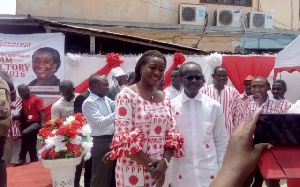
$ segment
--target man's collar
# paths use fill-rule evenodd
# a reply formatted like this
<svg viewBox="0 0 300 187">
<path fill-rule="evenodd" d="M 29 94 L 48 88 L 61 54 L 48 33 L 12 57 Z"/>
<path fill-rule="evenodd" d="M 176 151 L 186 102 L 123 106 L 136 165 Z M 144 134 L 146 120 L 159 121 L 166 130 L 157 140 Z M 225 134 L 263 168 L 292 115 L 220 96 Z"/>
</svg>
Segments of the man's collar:
<svg viewBox="0 0 300 187">
<path fill-rule="evenodd" d="M 267 105 L 269 101 L 269 97 L 268 95 L 266 99 L 262 104 L 263 105 Z"/>
<path fill-rule="evenodd" d="M 63 96 L 62 98 L 64 101 L 69 102 L 74 102 L 76 98 L 79 94 L 75 93 L 74 94 L 73 100 L 72 98 L 70 101 L 67 101 Z"/>
<path fill-rule="evenodd" d="M 199 91 L 197 95 L 193 98 L 189 98 L 184 92 L 184 89 L 181 94 L 182 94 L 182 100 L 181 98 L 182 103 L 183 103 L 189 100 L 194 100 L 192 99 L 202 102 L 202 93 Z"/>
<path fill-rule="evenodd" d="M 248 98 L 249 98 L 253 95 L 247 95 L 245 91 L 243 95 L 244 96 Z"/>
<path fill-rule="evenodd" d="M 172 84 L 171 87 L 175 90 L 179 92 L 181 92 L 182 88 L 181 86 L 180 89 L 181 90 L 177 90 Z"/>
<path fill-rule="evenodd" d="M 269 96 L 267 96 L 266 100 L 260 105 L 264 105 L 262 106 L 267 105 L 268 105 L 269 101 Z M 261 103 L 259 101 L 255 100 L 253 96 L 252 95 L 251 100 L 252 100 L 256 103 Z"/>
<path fill-rule="evenodd" d="M 91 99 L 96 100 L 100 98 L 100 99 L 104 99 L 104 97 L 100 97 L 95 94 L 91 92 L 89 96 L 90 96 Z"/>
</svg>

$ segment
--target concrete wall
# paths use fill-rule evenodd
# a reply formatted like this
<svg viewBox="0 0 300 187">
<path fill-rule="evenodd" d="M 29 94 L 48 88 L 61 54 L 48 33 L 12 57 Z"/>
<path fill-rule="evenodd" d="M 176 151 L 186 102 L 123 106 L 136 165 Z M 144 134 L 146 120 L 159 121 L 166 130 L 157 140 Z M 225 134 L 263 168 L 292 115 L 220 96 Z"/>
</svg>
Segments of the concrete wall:
<svg viewBox="0 0 300 187">
<path fill-rule="evenodd" d="M 69 1 L 61 0 L 17 0 L 17 14 L 30 14 L 34 16 L 57 17 L 94 20 L 118 21 L 133 22 L 159 23 L 172 24 L 178 24 L 178 5 L 182 3 L 199 4 L 199 0 L 128 0 L 124 1 L 116 0 L 67 0 Z M 274 27 L 292 30 L 299 30 L 299 0 L 253 0 L 253 4 L 252 7 L 236 6 L 230 6 L 233 8 L 242 10 L 244 19 L 246 19 L 246 14 L 251 11 L 274 12 Z M 229 7 L 224 5 L 206 4 L 206 11 L 209 15 L 209 25 L 212 25 L 213 21 L 213 15 L 216 8 L 224 8 Z"/>
</svg>

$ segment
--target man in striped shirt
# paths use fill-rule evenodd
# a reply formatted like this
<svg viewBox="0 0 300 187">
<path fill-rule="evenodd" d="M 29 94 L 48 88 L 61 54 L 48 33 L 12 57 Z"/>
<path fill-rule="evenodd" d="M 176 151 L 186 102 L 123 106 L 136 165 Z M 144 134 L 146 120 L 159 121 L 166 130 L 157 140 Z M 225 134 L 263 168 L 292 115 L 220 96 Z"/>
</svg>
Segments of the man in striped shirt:
<svg viewBox="0 0 300 187">
<path fill-rule="evenodd" d="M 275 99 L 269 99 L 268 93 L 267 93 L 270 89 L 270 84 L 266 78 L 261 76 L 259 76 L 254 78 L 251 83 L 251 91 L 253 95 L 254 96 L 250 99 L 245 115 L 245 120 L 247 120 L 248 121 L 256 109 L 261 108 L 262 108 L 262 114 L 274 114 L 287 113 L 288 109 L 291 107 L 291 103 L 286 100 L 282 99 L 279 100 Z M 261 187 L 263 182 L 263 179 L 259 170 L 257 170 L 255 176 L 254 184 L 252 184 L 252 187 Z M 279 182 L 281 180 L 266 180 L 265 182 L 268 187 L 280 187 Z"/>
<path fill-rule="evenodd" d="M 287 113 L 287 110 L 291 107 L 291 103 L 288 101 L 284 99 L 276 100 L 278 99 L 270 99 L 267 92 L 270 90 L 270 84 L 266 78 L 261 76 L 259 76 L 253 79 L 251 83 L 251 89 L 253 96 L 250 100 L 245 114 L 245 120 L 248 120 L 252 115 L 257 108 L 262 108 L 262 113 L 267 114 L 274 114 Z"/>
<path fill-rule="evenodd" d="M 244 113 L 245 109 L 239 93 L 235 88 L 226 85 L 228 81 L 228 79 L 227 70 L 222 66 L 217 66 L 214 70 L 213 75 L 212 73 L 213 80 L 213 84 L 204 86 L 199 90 L 203 93 L 216 100 L 221 104 L 223 112 L 225 116 L 225 123 L 228 135 L 229 136 L 230 136 L 241 122 L 244 121 Z"/>
<path fill-rule="evenodd" d="M 249 102 L 249 98 L 250 99 L 252 95 L 251 88 L 251 82 L 254 78 L 253 76 L 249 75 L 245 78 L 245 79 L 243 83 L 244 88 L 244 92 L 245 93 L 241 94 L 241 98 L 245 108 L 247 108 Z"/>
</svg>

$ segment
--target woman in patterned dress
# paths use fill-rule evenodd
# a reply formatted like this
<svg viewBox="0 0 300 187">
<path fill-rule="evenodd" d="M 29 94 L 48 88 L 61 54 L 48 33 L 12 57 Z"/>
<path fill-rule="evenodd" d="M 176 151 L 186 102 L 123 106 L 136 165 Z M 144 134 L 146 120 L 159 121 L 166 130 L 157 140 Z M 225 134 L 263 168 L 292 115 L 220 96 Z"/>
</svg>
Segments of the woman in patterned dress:
<svg viewBox="0 0 300 187">
<path fill-rule="evenodd" d="M 184 153 L 181 148 L 183 141 L 183 137 L 179 134 L 175 128 L 175 123 L 171 111 L 170 100 L 166 98 L 164 91 L 158 91 L 155 87 L 158 82 L 162 79 L 166 66 L 166 59 L 163 54 L 155 50 L 151 50 L 144 53 L 137 62 L 135 69 L 135 75 L 133 83 L 131 86 L 123 88 L 115 100 L 115 131 L 113 140 L 111 144 L 112 151 L 110 157 L 112 159 L 117 159 L 116 172 L 115 174 L 117 187 L 138 186 L 150 187 L 154 186 L 158 187 L 163 185 L 165 180 L 165 174 L 170 160 L 172 156 L 177 157 L 182 157 Z M 155 169 L 149 169 L 154 164 Z"/>
<path fill-rule="evenodd" d="M 20 112 L 22 108 L 22 99 L 16 95 L 16 90 L 14 89 L 11 93 L 11 111 L 12 119 L 10 128 L 6 137 L 6 143 L 5 143 L 3 159 L 4 159 L 6 163 L 11 163 L 11 161 L 13 154 L 13 144 L 16 143 L 16 142 L 22 136 L 20 128 L 20 120 L 18 119 L 20 115 Z"/>
</svg>

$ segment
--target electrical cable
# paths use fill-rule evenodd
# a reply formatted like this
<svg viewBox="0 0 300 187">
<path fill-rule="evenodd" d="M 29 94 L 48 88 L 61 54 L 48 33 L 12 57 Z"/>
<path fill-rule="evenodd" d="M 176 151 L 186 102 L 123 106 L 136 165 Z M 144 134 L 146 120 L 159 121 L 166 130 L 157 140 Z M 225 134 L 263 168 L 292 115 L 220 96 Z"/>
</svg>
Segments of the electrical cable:
<svg viewBox="0 0 300 187">
<path fill-rule="evenodd" d="M 178 10 L 172 10 L 174 9 L 164 7 L 158 6 L 155 5 L 150 2 L 142 0 L 138 0 L 141 2 L 149 4 L 154 7 L 167 10 L 171 11 L 178 12 Z"/>
<path fill-rule="evenodd" d="M 206 22 L 201 36 L 197 43 L 196 44 L 195 48 L 197 48 L 198 45 L 202 39 L 204 34 L 205 34 L 206 29 L 208 22 L 208 15 L 205 11 L 205 18 Z"/>
<path fill-rule="evenodd" d="M 242 17 L 241 15 L 242 24 L 243 22 L 244 34 L 244 38 L 243 47 L 242 45 L 241 50 L 243 50 L 246 42 L 247 36 L 247 30 L 245 26 L 245 24 L 242 18 Z"/>
</svg>

